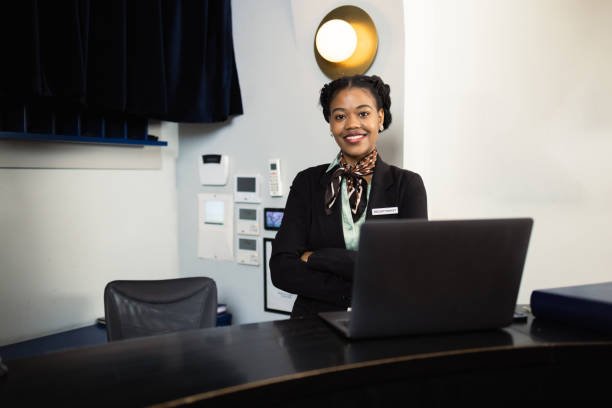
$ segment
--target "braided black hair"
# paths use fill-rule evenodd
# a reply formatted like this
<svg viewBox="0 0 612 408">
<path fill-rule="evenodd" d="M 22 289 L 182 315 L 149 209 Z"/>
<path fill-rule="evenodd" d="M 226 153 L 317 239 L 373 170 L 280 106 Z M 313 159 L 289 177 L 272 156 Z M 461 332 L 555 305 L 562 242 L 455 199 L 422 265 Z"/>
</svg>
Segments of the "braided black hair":
<svg viewBox="0 0 612 408">
<path fill-rule="evenodd" d="M 357 87 L 369 90 L 376 102 L 378 110 L 382 108 L 384 112 L 383 128 L 387 129 L 391 123 L 392 117 L 390 110 L 391 103 L 390 94 L 390 86 L 384 83 L 382 79 L 375 75 L 370 76 L 364 75 L 356 75 L 352 76 L 347 76 L 336 79 L 324 85 L 320 92 L 320 97 L 319 101 L 322 108 L 325 120 L 329 123 L 331 113 L 330 110 L 330 103 L 339 91 L 352 87 Z"/>
</svg>

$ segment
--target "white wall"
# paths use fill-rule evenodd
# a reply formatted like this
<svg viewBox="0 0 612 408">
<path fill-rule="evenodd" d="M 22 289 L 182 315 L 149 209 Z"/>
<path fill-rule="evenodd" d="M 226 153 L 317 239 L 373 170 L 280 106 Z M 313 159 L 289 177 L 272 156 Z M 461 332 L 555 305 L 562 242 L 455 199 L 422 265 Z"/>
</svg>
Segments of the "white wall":
<svg viewBox="0 0 612 408">
<path fill-rule="evenodd" d="M 152 279 L 178 276 L 177 218 L 176 211 L 175 162 L 177 153 L 177 125 L 164 124 L 160 131 L 161 140 L 169 140 L 169 147 L 156 148 L 161 168 L 143 170 L 51 168 L 44 169 L 0 168 L 0 345 L 6 344 L 95 323 L 96 318 L 104 315 L 103 292 L 106 283 L 115 279 Z M 150 160 L 142 148 L 80 145 L 81 151 L 93 160 L 92 167 L 117 166 L 117 156 L 131 158 L 130 168 L 138 167 L 144 153 L 144 167 L 149 168 Z M 3 156 L 15 155 L 27 161 L 41 154 L 41 150 L 50 148 L 48 144 L 32 142 L 18 147 L 2 143 Z M 44 153 L 55 166 L 73 162 L 74 145 L 57 143 Z"/>
<path fill-rule="evenodd" d="M 531 216 L 535 221 L 519 302 L 528 303 L 532 289 L 612 280 L 612 247 L 612 128 L 612 2 L 593 0 L 435 0 L 405 0 L 406 48 L 406 131 L 404 165 L 422 172 L 429 194 L 430 216 L 436 218 Z"/>
<path fill-rule="evenodd" d="M 206 125 L 181 125 L 179 129 L 181 155 L 177 163 L 179 206 L 180 268 L 184 276 L 204 274 L 215 279 L 219 289 L 219 301 L 227 303 L 236 323 L 241 323 L 284 318 L 282 315 L 263 312 L 263 265 L 256 267 L 239 265 L 233 262 L 222 262 L 199 259 L 197 255 L 197 193 L 202 192 L 232 192 L 233 182 L 224 187 L 200 186 L 197 169 L 199 155 L 205 153 L 222 153 L 230 156 L 230 174 L 260 173 L 264 178 L 264 200 L 260 207 L 283 207 L 292 179 L 298 171 L 310 166 L 329 162 L 339 149 L 330 136 L 328 124 L 324 121 L 318 102 L 319 89 L 330 80 L 318 69 L 313 52 L 314 34 L 321 20 L 329 11 L 346 3 L 332 0 L 299 1 L 273 0 L 240 0 L 232 3 L 235 51 L 244 107 L 244 115 L 236 117 L 226 124 Z M 402 165 L 403 117 L 403 27 L 402 0 L 384 1 L 359 1 L 351 3 L 366 10 L 377 25 L 380 43 L 377 58 L 368 73 L 380 75 L 391 84 L 393 101 L 392 110 L 394 117 L 392 127 L 381 137 L 380 148 L 382 156 L 389 162 Z M 268 158 L 281 158 L 285 198 L 267 198 L 266 174 Z M 261 236 L 273 237 L 269 231 Z"/>
</svg>

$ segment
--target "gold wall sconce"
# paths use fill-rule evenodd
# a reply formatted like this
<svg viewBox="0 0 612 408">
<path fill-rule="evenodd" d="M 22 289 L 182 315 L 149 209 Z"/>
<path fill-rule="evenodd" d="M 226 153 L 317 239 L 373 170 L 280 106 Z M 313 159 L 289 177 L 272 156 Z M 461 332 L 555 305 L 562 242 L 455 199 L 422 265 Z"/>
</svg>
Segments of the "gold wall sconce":
<svg viewBox="0 0 612 408">
<path fill-rule="evenodd" d="M 363 74 L 367 71 L 373 62 L 377 52 L 378 44 L 378 38 L 375 25 L 369 15 L 363 9 L 353 6 L 342 6 L 333 10 L 326 15 L 318 26 L 315 36 L 314 47 L 315 58 L 321 70 L 332 79 L 347 75 Z"/>
</svg>

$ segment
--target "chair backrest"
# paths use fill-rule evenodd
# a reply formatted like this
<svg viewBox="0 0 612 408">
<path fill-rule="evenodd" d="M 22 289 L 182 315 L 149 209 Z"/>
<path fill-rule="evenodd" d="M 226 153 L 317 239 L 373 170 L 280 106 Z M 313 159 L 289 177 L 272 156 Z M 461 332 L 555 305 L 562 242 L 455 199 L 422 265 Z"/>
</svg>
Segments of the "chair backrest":
<svg viewBox="0 0 612 408">
<path fill-rule="evenodd" d="M 107 331 L 107 336 L 109 341 L 160 334 L 183 330 L 210 327 L 214 327 L 216 322 L 217 298 L 217 288 L 214 280 L 207 277 L 192 277 L 186 278 L 159 280 L 116 280 L 107 284 L 104 293 L 105 316 Z"/>
</svg>

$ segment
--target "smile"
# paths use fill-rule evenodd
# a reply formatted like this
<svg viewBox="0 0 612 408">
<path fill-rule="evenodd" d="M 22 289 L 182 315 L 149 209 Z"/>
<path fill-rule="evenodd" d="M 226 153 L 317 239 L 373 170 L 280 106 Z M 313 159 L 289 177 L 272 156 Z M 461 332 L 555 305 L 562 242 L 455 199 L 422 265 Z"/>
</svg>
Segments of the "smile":
<svg viewBox="0 0 612 408">
<path fill-rule="evenodd" d="M 350 143 L 356 143 L 367 137 L 367 134 L 357 134 L 353 135 L 348 135 L 344 137 L 344 140 Z"/>
</svg>

